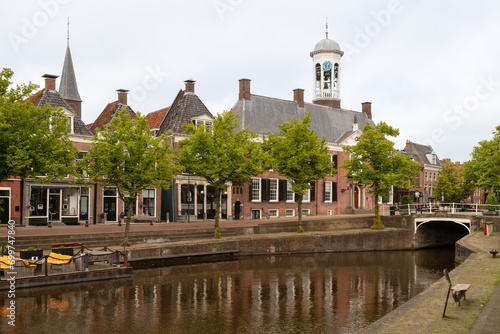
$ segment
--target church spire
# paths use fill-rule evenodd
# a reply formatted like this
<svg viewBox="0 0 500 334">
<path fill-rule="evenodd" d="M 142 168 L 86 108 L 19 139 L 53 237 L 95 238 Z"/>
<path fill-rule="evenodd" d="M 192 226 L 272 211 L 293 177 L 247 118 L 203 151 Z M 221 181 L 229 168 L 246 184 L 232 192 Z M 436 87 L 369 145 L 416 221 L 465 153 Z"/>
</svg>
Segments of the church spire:
<svg viewBox="0 0 500 334">
<path fill-rule="evenodd" d="M 81 99 L 78 90 L 76 78 L 69 46 L 69 19 L 68 17 L 67 32 L 67 47 L 63 67 L 60 83 L 59 92 L 61 96 L 65 99 L 79 117 L 81 118 Z"/>
</svg>

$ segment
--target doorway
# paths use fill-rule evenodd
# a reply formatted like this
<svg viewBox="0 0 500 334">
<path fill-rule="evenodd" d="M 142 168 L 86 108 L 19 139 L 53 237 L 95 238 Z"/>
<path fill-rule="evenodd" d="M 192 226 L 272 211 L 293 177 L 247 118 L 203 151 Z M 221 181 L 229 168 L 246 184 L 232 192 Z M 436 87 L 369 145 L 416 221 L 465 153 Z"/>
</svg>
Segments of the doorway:
<svg viewBox="0 0 500 334">
<path fill-rule="evenodd" d="M 240 218 L 241 202 L 237 201 L 236 203 L 235 201 L 234 212 L 234 219 L 239 220 Z"/>
<path fill-rule="evenodd" d="M 355 186 L 357 187 L 354 187 L 354 208 L 359 209 L 359 187 Z"/>
<path fill-rule="evenodd" d="M 49 206 L 48 204 L 49 212 L 49 221 L 53 222 L 60 221 L 60 204 L 61 200 L 60 191 L 59 189 L 50 189 L 49 194 Z"/>
</svg>

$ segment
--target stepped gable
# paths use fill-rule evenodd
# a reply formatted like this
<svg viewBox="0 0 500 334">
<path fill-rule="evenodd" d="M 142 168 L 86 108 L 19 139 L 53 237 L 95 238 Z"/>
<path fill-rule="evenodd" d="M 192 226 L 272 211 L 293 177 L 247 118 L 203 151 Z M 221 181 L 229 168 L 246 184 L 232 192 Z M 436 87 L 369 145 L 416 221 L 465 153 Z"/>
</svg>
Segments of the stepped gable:
<svg viewBox="0 0 500 334">
<path fill-rule="evenodd" d="M 183 124 L 191 122 L 192 118 L 206 115 L 213 118 L 212 114 L 194 92 L 180 90 L 174 101 L 165 116 L 160 126 L 159 134 L 167 133 L 169 131 L 176 133 L 184 133 Z"/>
<path fill-rule="evenodd" d="M 251 94 L 250 99 L 240 98 L 232 108 L 231 110 L 239 114 L 239 121 L 242 129 L 247 127 L 253 132 L 266 135 L 270 132 L 279 136 L 280 131 L 278 125 L 288 122 L 293 118 L 300 120 L 304 117 L 306 112 L 310 112 L 312 120 L 311 129 L 315 130 L 319 137 L 326 136 L 326 140 L 333 143 L 339 141 L 346 132 L 352 132 L 352 128 L 355 116 L 361 130 L 367 122 L 374 126 L 374 122 L 365 113 L 353 111 L 341 108 L 331 107 L 309 103 L 304 103 L 304 107 L 300 107 L 296 102 Z"/>
<path fill-rule="evenodd" d="M 92 134 L 89 130 L 85 124 L 69 105 L 66 101 L 57 91 L 44 88 L 32 96 L 25 100 L 25 102 L 30 102 L 37 107 L 43 108 L 46 103 L 55 108 L 62 108 L 74 114 L 74 133 L 80 135 L 86 135 L 91 136 Z"/>
</svg>

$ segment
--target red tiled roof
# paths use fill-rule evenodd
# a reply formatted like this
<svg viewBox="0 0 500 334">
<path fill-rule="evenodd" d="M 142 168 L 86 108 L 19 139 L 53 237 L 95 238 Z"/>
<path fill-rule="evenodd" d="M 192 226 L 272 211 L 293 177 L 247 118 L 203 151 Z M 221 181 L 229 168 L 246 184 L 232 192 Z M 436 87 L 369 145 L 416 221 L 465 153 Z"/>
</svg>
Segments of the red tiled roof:
<svg viewBox="0 0 500 334">
<path fill-rule="evenodd" d="M 24 102 L 30 102 L 34 105 L 36 106 L 42 97 L 43 93 L 46 90 L 44 89 L 41 90 L 35 94 L 27 98 Z"/>
<path fill-rule="evenodd" d="M 102 130 L 104 129 L 105 125 L 109 123 L 114 115 L 123 108 L 126 108 L 129 114 L 134 118 L 136 117 L 134 111 L 127 105 L 122 104 L 117 101 L 112 102 L 107 104 L 107 105 L 95 121 L 89 126 L 89 130 L 95 135 L 98 128 Z"/>
<path fill-rule="evenodd" d="M 146 120 L 150 129 L 157 129 L 160 127 L 161 123 L 170 107 L 166 107 L 166 108 L 161 109 L 150 113 L 146 115 Z"/>
</svg>

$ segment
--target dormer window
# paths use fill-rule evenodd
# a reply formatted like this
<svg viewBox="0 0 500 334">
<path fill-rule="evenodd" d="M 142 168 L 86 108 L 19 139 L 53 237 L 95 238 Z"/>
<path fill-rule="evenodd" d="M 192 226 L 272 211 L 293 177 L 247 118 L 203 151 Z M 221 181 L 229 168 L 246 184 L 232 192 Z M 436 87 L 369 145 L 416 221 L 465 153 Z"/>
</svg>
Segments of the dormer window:
<svg viewBox="0 0 500 334">
<path fill-rule="evenodd" d="M 203 125 L 204 127 L 205 125 L 205 131 L 210 132 L 212 128 L 213 123 L 213 119 L 210 117 L 204 115 L 202 116 L 197 118 L 193 118 L 192 121 L 193 125 L 197 128 L 198 128 Z"/>
</svg>

